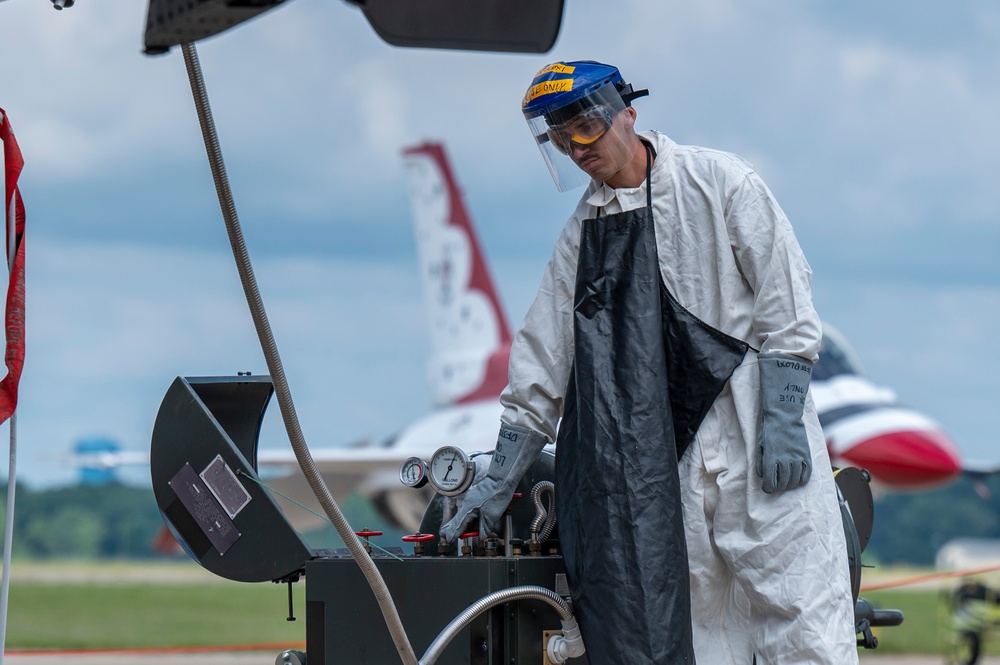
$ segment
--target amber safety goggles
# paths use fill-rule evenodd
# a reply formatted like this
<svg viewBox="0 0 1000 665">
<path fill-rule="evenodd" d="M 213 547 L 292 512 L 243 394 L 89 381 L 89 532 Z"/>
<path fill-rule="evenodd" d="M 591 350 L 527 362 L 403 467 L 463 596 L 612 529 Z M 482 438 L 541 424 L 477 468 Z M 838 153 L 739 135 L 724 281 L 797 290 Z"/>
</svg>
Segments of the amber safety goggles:
<svg viewBox="0 0 1000 665">
<path fill-rule="evenodd" d="M 611 114 L 605 106 L 594 106 L 584 110 L 565 123 L 549 128 L 546 133 L 553 146 L 562 154 L 570 154 L 573 144 L 583 146 L 590 145 L 603 136 L 610 127 L 612 122 Z"/>
</svg>

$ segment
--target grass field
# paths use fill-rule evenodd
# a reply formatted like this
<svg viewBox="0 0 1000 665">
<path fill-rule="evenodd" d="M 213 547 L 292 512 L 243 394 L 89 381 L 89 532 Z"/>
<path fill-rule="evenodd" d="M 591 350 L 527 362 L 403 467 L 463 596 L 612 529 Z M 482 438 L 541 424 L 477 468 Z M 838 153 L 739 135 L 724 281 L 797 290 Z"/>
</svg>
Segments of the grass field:
<svg viewBox="0 0 1000 665">
<path fill-rule="evenodd" d="M 304 584 L 293 585 L 297 622 L 287 622 L 287 587 L 270 583 L 248 584 L 228 581 L 214 576 L 188 560 L 172 563 L 147 564 L 131 563 L 14 563 L 8 615 L 7 647 L 12 650 L 35 649 L 85 649 L 181 647 L 262 644 L 300 645 L 305 641 Z M 947 645 L 947 617 L 941 591 L 933 587 L 916 590 L 888 590 L 863 593 L 875 606 L 902 610 L 906 617 L 903 626 L 879 629 L 879 653 L 941 653 Z M 987 654 L 1000 651 L 987 643 Z"/>
<path fill-rule="evenodd" d="M 901 626 L 887 627 L 876 630 L 875 634 L 879 640 L 878 653 L 943 653 L 945 641 L 945 615 L 941 607 L 940 592 L 930 590 L 920 591 L 884 591 L 867 593 L 862 596 L 878 607 L 889 609 L 897 609 L 903 611 L 905 619 Z"/>
<path fill-rule="evenodd" d="M 227 581 L 207 573 L 192 562 L 172 564 L 93 564 L 71 563 L 13 565 L 8 614 L 7 649 L 85 649 L 171 647 L 260 644 L 302 644 L 305 640 L 304 585 L 293 585 L 296 622 L 288 622 L 287 586 L 269 583 L 249 584 Z"/>
<path fill-rule="evenodd" d="M 932 579 L 935 570 L 877 570 L 864 573 L 863 582 L 876 587 L 883 581 L 924 581 L 884 590 L 865 591 L 863 583 L 861 596 L 880 608 L 901 610 L 906 618 L 901 626 L 880 628 L 874 631 L 879 640 L 878 654 L 910 653 L 939 654 L 947 653 L 953 644 L 951 608 L 952 594 L 962 581 L 956 577 L 943 577 Z M 1000 654 L 1000 640 L 986 634 L 982 652 L 987 655 Z M 1000 588 L 1000 576 L 994 573 L 977 577 L 992 588 Z"/>
</svg>

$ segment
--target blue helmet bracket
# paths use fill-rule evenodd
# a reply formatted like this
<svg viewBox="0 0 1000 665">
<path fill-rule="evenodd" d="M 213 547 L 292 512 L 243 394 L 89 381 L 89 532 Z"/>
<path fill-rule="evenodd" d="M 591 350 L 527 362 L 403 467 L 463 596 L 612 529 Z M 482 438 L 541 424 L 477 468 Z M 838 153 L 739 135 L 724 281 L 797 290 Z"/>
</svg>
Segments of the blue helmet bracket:
<svg viewBox="0 0 1000 665">
<path fill-rule="evenodd" d="M 648 94 L 648 90 L 634 91 L 632 85 L 625 82 L 616 67 L 592 61 L 557 62 L 541 70 L 535 77 L 525 96 L 521 110 L 527 119 L 543 115 L 550 126 L 566 122 L 584 109 L 599 105 L 606 105 L 616 114 L 631 104 L 632 100 Z"/>
</svg>

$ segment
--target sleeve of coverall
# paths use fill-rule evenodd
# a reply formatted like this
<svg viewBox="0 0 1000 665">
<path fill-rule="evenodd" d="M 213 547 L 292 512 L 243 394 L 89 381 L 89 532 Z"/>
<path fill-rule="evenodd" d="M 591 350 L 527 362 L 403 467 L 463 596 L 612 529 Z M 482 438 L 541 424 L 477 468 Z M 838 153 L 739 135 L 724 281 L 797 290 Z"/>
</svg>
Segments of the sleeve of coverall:
<svg viewBox="0 0 1000 665">
<path fill-rule="evenodd" d="M 740 267 L 754 293 L 752 326 L 761 342 L 760 353 L 772 352 L 792 354 L 813 361 L 817 360 L 822 335 L 821 323 L 812 303 L 811 286 L 811 270 L 795 237 L 790 223 L 767 187 L 755 172 L 750 171 L 736 187 L 728 202 L 726 219 Z"/>
<path fill-rule="evenodd" d="M 504 410 L 500 420 L 509 424 L 527 427 L 544 435 L 550 442 L 555 440 L 558 421 L 562 414 L 563 403 L 573 360 L 573 307 L 577 254 L 573 249 L 571 223 L 563 230 L 544 273 L 538 293 L 512 343 L 509 367 L 509 384 L 500 397 Z"/>
</svg>

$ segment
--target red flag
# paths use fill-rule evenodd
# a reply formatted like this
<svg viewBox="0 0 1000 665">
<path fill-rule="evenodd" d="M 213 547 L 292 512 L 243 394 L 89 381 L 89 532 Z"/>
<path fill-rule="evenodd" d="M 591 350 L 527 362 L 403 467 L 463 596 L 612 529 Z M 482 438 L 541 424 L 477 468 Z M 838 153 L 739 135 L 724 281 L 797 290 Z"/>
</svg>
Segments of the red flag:
<svg viewBox="0 0 1000 665">
<path fill-rule="evenodd" d="M 4 422 L 13 414 L 17 405 L 18 385 L 23 366 L 25 347 L 24 231 L 25 210 L 16 184 L 23 165 L 23 159 L 4 110 L 0 107 L 0 141 L 3 145 L 5 172 L 5 183 L 4 214 L 6 233 L 6 255 L 10 278 L 7 291 L 5 320 L 6 342 L 5 363 L 7 367 L 7 374 L 0 383 L 0 423 Z"/>
</svg>

